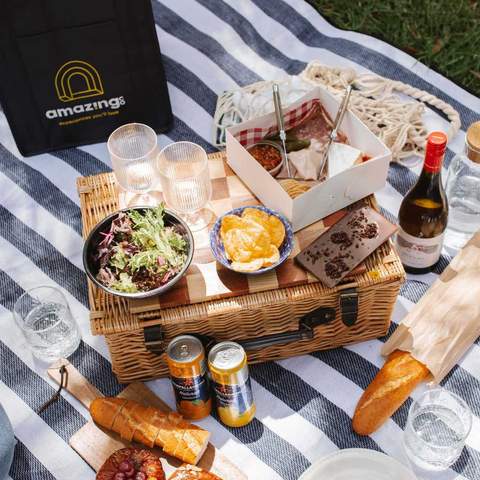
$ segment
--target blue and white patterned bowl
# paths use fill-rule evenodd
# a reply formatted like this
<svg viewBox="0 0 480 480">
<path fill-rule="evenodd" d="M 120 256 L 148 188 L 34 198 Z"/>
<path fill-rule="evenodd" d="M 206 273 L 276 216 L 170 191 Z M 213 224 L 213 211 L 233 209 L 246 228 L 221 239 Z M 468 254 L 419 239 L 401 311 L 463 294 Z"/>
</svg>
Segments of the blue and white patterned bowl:
<svg viewBox="0 0 480 480">
<path fill-rule="evenodd" d="M 241 216 L 243 212 L 246 208 L 255 208 L 265 212 L 270 215 L 274 215 L 281 220 L 285 228 L 285 237 L 283 242 L 279 248 L 280 257 L 278 262 L 270 266 L 262 268 L 253 272 L 237 272 L 253 275 L 258 275 L 269 271 L 277 267 L 287 259 L 293 249 L 294 239 L 294 235 L 291 224 L 289 222 L 285 217 L 277 212 L 262 206 L 247 206 L 234 209 L 226 213 L 218 218 L 210 232 L 210 245 L 214 256 L 217 261 L 227 268 L 233 271 L 231 267 L 231 263 L 227 258 L 222 240 L 220 234 L 221 223 L 224 216 L 229 215 L 234 215 Z"/>
</svg>

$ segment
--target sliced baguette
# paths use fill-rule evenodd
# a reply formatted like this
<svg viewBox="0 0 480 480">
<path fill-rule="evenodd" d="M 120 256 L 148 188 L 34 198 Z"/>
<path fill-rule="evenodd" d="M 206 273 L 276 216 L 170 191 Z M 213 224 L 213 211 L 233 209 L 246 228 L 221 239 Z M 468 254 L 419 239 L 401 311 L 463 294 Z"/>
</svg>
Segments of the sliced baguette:
<svg viewBox="0 0 480 480">
<path fill-rule="evenodd" d="M 146 407 L 136 402 L 114 398 L 100 398 L 91 403 L 90 411 L 95 422 L 119 434 L 122 439 L 129 441 L 137 441 L 150 447 L 156 445 L 160 447 L 168 454 L 189 463 L 197 463 L 207 448 L 210 433 L 185 421 L 182 416 L 174 412 L 165 413 L 153 407 Z"/>
</svg>

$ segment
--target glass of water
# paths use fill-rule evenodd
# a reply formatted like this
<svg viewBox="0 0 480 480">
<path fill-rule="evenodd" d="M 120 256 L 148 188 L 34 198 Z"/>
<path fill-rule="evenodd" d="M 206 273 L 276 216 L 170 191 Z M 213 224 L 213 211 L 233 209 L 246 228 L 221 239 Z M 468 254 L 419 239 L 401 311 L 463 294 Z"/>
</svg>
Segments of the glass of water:
<svg viewBox="0 0 480 480">
<path fill-rule="evenodd" d="M 166 204 L 181 215 L 186 221 L 192 230 L 199 230 L 206 227 L 212 219 L 212 212 L 206 207 L 210 200 L 212 191 L 208 165 L 208 158 L 204 149 L 198 145 L 190 142 L 177 142 L 169 145 L 162 149 L 157 158 L 157 166 L 164 197 Z"/>
<path fill-rule="evenodd" d="M 146 125 L 138 123 L 130 123 L 122 126 L 116 129 L 109 137 L 107 144 L 113 167 L 116 178 L 120 186 L 128 192 L 133 192 L 137 194 L 145 194 L 154 187 L 156 180 L 155 161 L 157 153 L 157 136 L 154 130 Z"/>
<path fill-rule="evenodd" d="M 404 435 L 404 444 L 407 455 L 416 466 L 426 470 L 444 470 L 454 463 L 460 455 L 465 444 L 466 439 L 470 432 L 472 424 L 472 415 L 468 406 L 460 397 L 441 388 L 435 388 L 425 392 L 411 405 Z"/>
<path fill-rule="evenodd" d="M 49 286 L 40 286 L 27 291 L 19 297 L 14 306 L 14 317 L 32 351 L 33 355 L 43 361 L 52 362 L 69 356 L 78 348 L 81 338 L 79 329 L 71 313 L 67 300 L 64 295 L 59 289 Z"/>
</svg>

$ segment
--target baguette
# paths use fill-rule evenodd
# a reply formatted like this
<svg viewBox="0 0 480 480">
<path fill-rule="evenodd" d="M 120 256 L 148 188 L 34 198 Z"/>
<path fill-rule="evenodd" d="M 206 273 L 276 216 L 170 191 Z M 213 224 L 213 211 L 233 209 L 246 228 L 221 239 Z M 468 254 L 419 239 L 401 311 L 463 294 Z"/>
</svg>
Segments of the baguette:
<svg viewBox="0 0 480 480">
<path fill-rule="evenodd" d="M 430 373 L 426 366 L 412 357 L 410 353 L 398 350 L 394 350 L 388 357 L 384 365 L 362 395 L 357 405 L 352 422 L 353 430 L 360 435 L 369 435 L 374 432 L 404 403 L 411 393 L 420 383 L 428 378 Z"/>
<path fill-rule="evenodd" d="M 158 409 L 152 407 L 148 407 L 133 401 L 116 398 L 107 397 L 95 399 L 90 406 L 90 412 L 94 421 L 101 426 L 119 434 L 121 438 L 129 442 L 136 441 L 151 448 L 156 445 L 162 448 L 166 453 L 187 463 L 196 464 L 204 453 L 208 445 L 210 433 L 183 420 L 182 416 L 174 412 L 165 413 Z"/>
<path fill-rule="evenodd" d="M 195 466 L 189 465 L 183 465 L 176 470 L 168 480 L 222 480 L 221 478 L 211 472 L 207 472 Z"/>
</svg>

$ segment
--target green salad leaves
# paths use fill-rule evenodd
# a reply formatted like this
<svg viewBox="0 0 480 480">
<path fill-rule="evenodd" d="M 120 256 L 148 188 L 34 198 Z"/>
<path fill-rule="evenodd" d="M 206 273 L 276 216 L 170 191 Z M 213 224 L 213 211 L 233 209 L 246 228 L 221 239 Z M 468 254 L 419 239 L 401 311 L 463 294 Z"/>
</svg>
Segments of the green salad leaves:
<svg viewBox="0 0 480 480">
<path fill-rule="evenodd" d="M 164 217 L 164 208 L 163 204 L 155 208 L 147 209 L 143 211 L 133 210 L 122 212 L 112 221 L 109 231 L 100 233 L 104 237 L 97 248 L 96 257 L 99 267 L 97 278 L 102 284 L 117 291 L 131 293 L 150 290 L 165 284 L 181 270 L 187 260 L 188 244 L 183 235 L 171 226 L 165 226 Z"/>
</svg>

